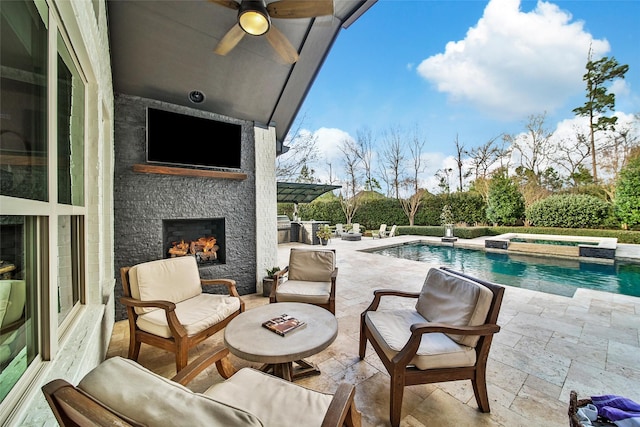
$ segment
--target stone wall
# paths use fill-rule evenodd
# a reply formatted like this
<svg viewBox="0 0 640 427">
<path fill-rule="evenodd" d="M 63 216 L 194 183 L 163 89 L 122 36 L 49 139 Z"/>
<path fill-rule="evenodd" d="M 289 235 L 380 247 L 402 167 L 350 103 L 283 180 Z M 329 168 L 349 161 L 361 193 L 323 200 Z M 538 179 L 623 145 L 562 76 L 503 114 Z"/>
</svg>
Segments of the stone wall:
<svg viewBox="0 0 640 427">
<path fill-rule="evenodd" d="M 115 155 L 114 220 L 115 248 L 114 262 L 116 273 L 122 267 L 164 258 L 162 227 L 162 219 L 225 218 L 226 263 L 200 267 L 201 278 L 230 278 L 236 280 L 238 291 L 241 295 L 256 292 L 256 230 L 255 155 L 254 127 L 252 122 L 238 120 L 190 108 L 117 93 L 115 100 Z M 242 148 L 241 171 L 247 175 L 247 180 L 238 180 L 152 174 L 132 172 L 133 164 L 145 164 L 146 130 L 146 106 L 242 125 Z M 125 319 L 126 313 L 123 306 L 117 301 L 116 308 L 116 320 Z M 122 286 L 117 273 L 116 301 L 122 294 Z M 205 149 L 223 150 L 224 146 L 211 145 Z M 181 148 L 177 140 L 176 151 Z"/>
</svg>

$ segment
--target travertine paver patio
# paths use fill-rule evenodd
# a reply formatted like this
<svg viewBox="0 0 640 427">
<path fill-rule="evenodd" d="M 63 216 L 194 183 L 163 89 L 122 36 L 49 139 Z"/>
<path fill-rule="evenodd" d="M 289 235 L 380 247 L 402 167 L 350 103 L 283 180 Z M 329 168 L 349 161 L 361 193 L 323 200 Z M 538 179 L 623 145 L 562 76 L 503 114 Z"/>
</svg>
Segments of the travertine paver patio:
<svg viewBox="0 0 640 427">
<path fill-rule="evenodd" d="M 477 411 L 472 389 L 469 381 L 407 387 L 404 398 L 402 426 L 568 426 L 567 408 L 570 390 L 576 390 L 580 397 L 608 393 L 619 394 L 640 402 L 640 298 L 580 289 L 572 298 L 507 287 L 499 321 L 502 329 L 495 337 L 489 357 L 487 374 L 491 413 L 483 414 Z M 297 383 L 322 391 L 333 392 L 341 380 L 357 384 L 356 400 L 363 417 L 363 426 L 388 426 L 389 377 L 373 350 L 368 350 L 365 361 L 358 360 L 359 315 L 370 303 L 374 289 L 389 288 L 419 291 L 430 264 L 385 257 L 360 251 L 367 248 L 417 240 L 417 236 L 398 236 L 386 239 L 363 238 L 359 243 L 332 239 L 328 247 L 336 249 L 339 268 L 336 313 L 339 323 L 339 336 L 329 348 L 309 359 L 320 366 L 322 375 L 301 380 Z M 157 373 L 169 377 L 175 373 L 174 356 L 143 344 L 139 361 Z M 116 322 L 108 356 L 127 355 L 128 333 L 126 321 Z M 213 367 L 191 384 L 192 389 L 201 390 L 221 379 Z M 192 358 L 222 343 L 222 333 L 218 333 L 198 347 Z M 260 294 L 243 296 L 248 310 L 269 301 Z M 280 244 L 278 250 L 279 266 L 287 265 L 289 249 L 301 244 Z M 638 246 L 626 245 L 620 250 L 627 256 L 640 258 Z M 236 367 L 255 366 L 232 355 L 232 362 Z M 481 241 L 464 241 L 464 243 L 482 245 Z"/>
</svg>

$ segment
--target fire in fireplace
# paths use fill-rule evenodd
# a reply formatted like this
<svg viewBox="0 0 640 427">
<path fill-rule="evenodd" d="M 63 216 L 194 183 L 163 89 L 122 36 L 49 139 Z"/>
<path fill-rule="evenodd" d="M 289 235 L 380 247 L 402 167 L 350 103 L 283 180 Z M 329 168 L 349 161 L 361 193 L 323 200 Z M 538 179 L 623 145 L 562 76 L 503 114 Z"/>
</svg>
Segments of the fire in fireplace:
<svg viewBox="0 0 640 427">
<path fill-rule="evenodd" d="M 163 220 L 163 233 L 165 252 L 165 257 L 187 256 L 188 255 L 194 256 L 199 264 L 204 264 L 225 263 L 225 222 L 224 218 L 213 218 L 209 219 L 195 219 Z"/>
<path fill-rule="evenodd" d="M 209 262 L 217 260 L 217 252 L 220 247 L 216 245 L 217 239 L 214 237 L 201 237 L 196 240 L 188 242 L 182 240 L 179 242 L 173 242 L 173 246 L 168 251 L 171 257 L 185 256 L 189 254 L 194 255 L 199 263 Z"/>
</svg>

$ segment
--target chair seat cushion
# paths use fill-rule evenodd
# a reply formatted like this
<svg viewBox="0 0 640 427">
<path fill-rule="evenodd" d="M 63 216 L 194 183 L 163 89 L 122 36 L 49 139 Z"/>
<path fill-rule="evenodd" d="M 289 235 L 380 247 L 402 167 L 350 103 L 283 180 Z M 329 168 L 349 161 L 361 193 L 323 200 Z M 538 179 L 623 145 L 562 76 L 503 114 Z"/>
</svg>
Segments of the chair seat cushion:
<svg viewBox="0 0 640 427">
<path fill-rule="evenodd" d="M 401 350 L 408 341 L 411 335 L 410 326 L 417 323 L 430 323 L 415 310 L 409 309 L 369 311 L 365 317 L 365 322 L 377 341 L 381 345 L 386 356 L 391 359 Z M 409 363 L 422 370 L 438 368 L 473 366 L 476 361 L 476 352 L 474 348 L 458 344 L 444 333 L 429 333 L 423 335 L 416 356 Z"/>
<path fill-rule="evenodd" d="M 127 359 L 114 357 L 106 360 L 86 375 L 78 384 L 78 388 L 82 390 L 123 418 L 135 421 L 140 424 L 152 426 L 236 426 L 263 426 L 256 416 L 241 409 L 215 400 L 205 395 L 194 393 L 184 386 L 162 377 Z"/>
<path fill-rule="evenodd" d="M 493 293 L 484 285 L 440 269 L 433 268 L 429 270 L 416 305 L 416 310 L 428 321 L 436 323 L 444 323 L 456 326 L 478 326 L 484 324 L 493 298 Z M 450 338 L 462 345 L 473 347 L 477 344 L 479 336 L 466 336 L 449 334 Z"/>
<path fill-rule="evenodd" d="M 188 336 L 194 335 L 220 322 L 239 310 L 240 306 L 240 299 L 232 296 L 203 293 L 199 295 L 176 304 L 176 314 L 181 324 L 186 328 Z M 172 335 L 167 320 L 165 310 L 154 310 L 154 311 L 141 315 L 137 318 L 137 326 L 142 330 L 169 339 Z"/>
<path fill-rule="evenodd" d="M 325 304 L 329 302 L 331 289 L 331 282 L 319 282 L 292 280 L 288 280 L 277 286 L 276 292 L 276 300 L 279 302 L 302 302 L 314 304 Z"/>
<path fill-rule="evenodd" d="M 250 368 L 242 368 L 228 380 L 210 387 L 204 394 L 220 402 L 228 404 L 255 415 L 260 419 L 265 426 L 291 427 L 308 426 L 320 426 L 332 400 L 332 396 L 305 388 L 284 380 Z"/>
</svg>

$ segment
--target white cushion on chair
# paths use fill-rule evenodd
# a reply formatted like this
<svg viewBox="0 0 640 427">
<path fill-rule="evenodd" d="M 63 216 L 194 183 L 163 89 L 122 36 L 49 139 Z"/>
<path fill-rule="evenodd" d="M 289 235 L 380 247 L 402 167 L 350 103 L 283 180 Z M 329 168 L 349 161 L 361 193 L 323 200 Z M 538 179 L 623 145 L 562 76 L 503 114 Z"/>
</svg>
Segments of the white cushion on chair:
<svg viewBox="0 0 640 427">
<path fill-rule="evenodd" d="M 129 360 L 119 357 L 115 357 L 106 360 L 86 375 L 78 384 L 78 388 L 95 398 L 114 412 L 124 417 L 142 424 L 152 426 L 226 426 L 264 426 L 256 416 L 230 405 L 216 401 L 205 395 L 194 393 L 184 386 L 162 377 Z"/>
<path fill-rule="evenodd" d="M 319 250 L 297 249 L 291 249 L 290 254 L 288 276 L 289 280 L 293 280 L 317 282 L 326 282 L 331 280 L 331 275 L 335 269 L 335 252 L 331 250 Z"/>
<path fill-rule="evenodd" d="M 188 335 L 193 335 L 225 319 L 240 308 L 240 299 L 232 296 L 203 293 L 199 295 L 176 304 L 176 314 L 181 324 L 185 327 Z M 169 339 L 172 335 L 167 320 L 165 310 L 155 310 L 141 315 L 137 318 L 137 325 L 142 330 Z"/>
<path fill-rule="evenodd" d="M 325 304 L 329 302 L 331 287 L 331 282 L 321 282 L 294 280 L 288 280 L 278 285 L 276 292 L 276 300 L 279 302 L 302 302 L 314 304 Z"/>
<path fill-rule="evenodd" d="M 228 380 L 210 387 L 204 394 L 219 402 L 224 403 L 255 415 L 267 426 L 289 427 L 310 426 L 320 426 L 331 402 L 333 396 L 307 389 L 284 380 L 250 368 L 242 368 Z"/>
<path fill-rule="evenodd" d="M 427 320 L 434 323 L 444 323 L 456 326 L 478 326 L 484 324 L 493 298 L 493 293 L 485 286 L 473 281 L 439 269 L 433 268 L 429 270 L 416 305 L 416 310 Z M 479 336 L 467 336 L 448 334 L 450 338 L 462 345 L 473 347 L 477 344 Z"/>
<path fill-rule="evenodd" d="M 384 353 L 391 359 L 401 350 L 408 341 L 411 335 L 410 326 L 417 323 L 430 323 L 416 311 L 412 309 L 368 311 L 365 317 L 365 321 L 374 336 L 376 341 L 382 345 Z M 476 360 L 476 353 L 474 348 L 458 344 L 445 334 L 440 333 L 423 334 L 416 356 L 409 362 L 421 370 L 452 367 L 473 366 Z"/>
<path fill-rule="evenodd" d="M 162 300 L 177 303 L 201 294 L 202 290 L 197 263 L 193 256 L 185 256 L 152 261 L 136 265 L 129 270 L 129 278 L 132 297 L 143 301 Z M 138 314 L 147 313 L 159 309 L 155 308 L 134 308 Z"/>
</svg>

